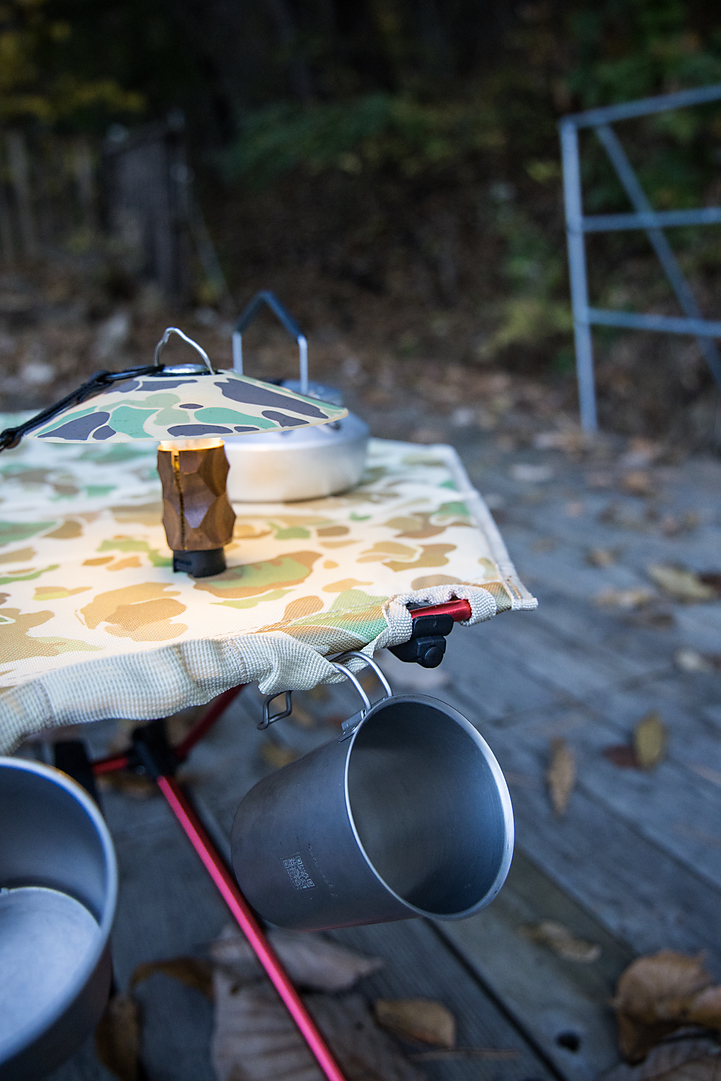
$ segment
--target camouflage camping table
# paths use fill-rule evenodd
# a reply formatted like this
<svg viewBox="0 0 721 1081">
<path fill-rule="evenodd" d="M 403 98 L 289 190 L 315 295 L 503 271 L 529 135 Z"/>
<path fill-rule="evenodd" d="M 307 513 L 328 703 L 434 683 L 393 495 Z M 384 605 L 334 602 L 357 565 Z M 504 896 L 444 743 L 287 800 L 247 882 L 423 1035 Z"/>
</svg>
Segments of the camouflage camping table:
<svg viewBox="0 0 721 1081">
<path fill-rule="evenodd" d="M 535 601 L 519 582 L 495 524 L 451 447 L 371 440 L 367 471 L 357 489 L 335 497 L 289 504 L 238 504 L 234 541 L 227 547 L 228 571 L 216 577 L 195 580 L 173 571 L 162 525 L 155 442 L 98 446 L 44 444 L 29 438 L 0 459 L 0 751 L 10 750 L 26 735 L 46 727 L 110 717 L 145 719 L 208 701 L 229 687 L 256 679 L 265 693 L 340 680 L 325 656 L 350 648 L 374 649 L 408 640 L 412 630 L 408 602 L 437 603 L 452 596 L 469 598 L 474 623 L 503 611 L 535 608 Z M 18 418 L 0 417 L 0 428 Z"/>
</svg>

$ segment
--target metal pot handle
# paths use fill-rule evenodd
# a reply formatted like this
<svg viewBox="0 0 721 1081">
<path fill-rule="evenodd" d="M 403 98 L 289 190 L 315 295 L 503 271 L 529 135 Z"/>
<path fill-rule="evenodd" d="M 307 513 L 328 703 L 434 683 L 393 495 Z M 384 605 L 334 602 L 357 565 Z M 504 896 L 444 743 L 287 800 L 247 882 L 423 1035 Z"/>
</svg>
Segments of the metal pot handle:
<svg viewBox="0 0 721 1081">
<path fill-rule="evenodd" d="M 233 370 L 242 375 L 243 369 L 242 334 L 252 321 L 263 304 L 267 304 L 287 331 L 297 343 L 299 348 L 300 390 L 301 394 L 308 394 L 308 351 L 307 340 L 297 324 L 271 291 L 260 291 L 250 301 L 238 319 L 233 330 L 232 341 Z"/>
</svg>

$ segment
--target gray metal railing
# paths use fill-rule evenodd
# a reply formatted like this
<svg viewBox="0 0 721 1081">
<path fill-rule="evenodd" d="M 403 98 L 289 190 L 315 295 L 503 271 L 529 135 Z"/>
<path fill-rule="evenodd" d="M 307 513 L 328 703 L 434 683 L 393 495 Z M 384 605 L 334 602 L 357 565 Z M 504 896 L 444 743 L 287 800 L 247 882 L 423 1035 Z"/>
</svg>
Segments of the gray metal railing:
<svg viewBox="0 0 721 1081">
<path fill-rule="evenodd" d="M 650 98 L 566 116 L 559 123 L 562 153 L 565 209 L 577 372 L 582 427 L 588 431 L 597 430 L 597 417 L 591 325 L 603 325 L 695 336 L 717 385 L 721 390 L 721 356 L 712 338 L 721 338 L 721 322 L 705 320 L 663 230 L 675 226 L 721 224 L 721 207 L 659 212 L 654 211 L 611 125 L 617 121 L 714 101 L 721 100 L 721 83 L 713 86 Z M 645 231 L 685 316 L 675 317 L 591 308 L 589 304 L 585 244 L 585 234 L 638 229 Z M 594 129 L 634 209 L 634 213 L 593 215 L 583 215 L 578 130 L 589 127 Z"/>
</svg>

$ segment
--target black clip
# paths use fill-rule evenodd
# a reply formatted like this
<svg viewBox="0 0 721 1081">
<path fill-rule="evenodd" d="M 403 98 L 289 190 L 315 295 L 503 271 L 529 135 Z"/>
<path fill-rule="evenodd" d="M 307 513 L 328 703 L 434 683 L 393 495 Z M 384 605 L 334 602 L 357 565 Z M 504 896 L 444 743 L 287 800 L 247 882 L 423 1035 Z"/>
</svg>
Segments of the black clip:
<svg viewBox="0 0 721 1081">
<path fill-rule="evenodd" d="M 413 623 L 412 639 L 399 645 L 389 647 L 390 651 L 403 662 L 416 663 L 425 668 L 435 668 L 442 662 L 446 649 L 446 637 L 453 628 L 454 622 L 452 616 L 447 614 L 436 615 L 428 614 L 416 618 Z"/>
</svg>

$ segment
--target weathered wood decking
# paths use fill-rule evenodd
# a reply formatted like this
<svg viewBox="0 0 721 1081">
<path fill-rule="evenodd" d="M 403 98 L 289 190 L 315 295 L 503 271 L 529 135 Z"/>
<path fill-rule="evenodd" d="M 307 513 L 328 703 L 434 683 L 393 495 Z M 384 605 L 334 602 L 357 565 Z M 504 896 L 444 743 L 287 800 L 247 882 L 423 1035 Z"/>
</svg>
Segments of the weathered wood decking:
<svg viewBox="0 0 721 1081">
<path fill-rule="evenodd" d="M 591 599 L 604 589 L 653 589 L 645 570 L 651 562 L 682 562 L 702 571 L 721 569 L 721 462 L 700 460 L 653 471 L 658 497 L 641 499 L 590 484 L 587 475 L 600 468 L 613 475 L 622 462 L 569 461 L 556 453 L 505 453 L 489 442 L 460 447 L 473 482 L 500 507 L 501 528 L 522 578 L 541 600 L 537 613 L 509 615 L 472 629 L 455 628 L 442 669 L 447 685 L 431 692 L 453 703 L 480 728 L 507 772 L 517 817 L 517 855 L 508 883 L 494 904 L 471 920 L 434 926 L 418 921 L 334 933 L 336 938 L 386 959 L 386 968 L 360 985 L 369 996 L 431 997 L 443 1000 L 458 1017 L 460 1045 L 517 1049 L 518 1057 L 500 1061 L 458 1060 L 423 1064 L 430 1080 L 543 1081 L 555 1074 L 585 1081 L 617 1061 L 614 1024 L 608 1002 L 618 975 L 635 954 L 671 947 L 690 952 L 706 951 L 714 975 L 721 976 L 721 683 L 718 672 L 682 672 L 673 658 L 680 647 L 721 654 L 721 604 L 682 605 L 664 597 L 636 611 L 598 607 Z M 138 802 L 110 791 L 103 799 L 121 865 L 121 901 L 114 934 L 115 970 L 121 987 L 140 961 L 201 951 L 227 920 L 226 911 L 161 799 Z M 337 716 L 353 702 L 348 688 L 332 688 L 325 700 L 298 695 L 315 728 L 283 720 L 267 733 L 257 732 L 257 692 L 243 692 L 186 766 L 187 781 L 223 844 L 240 797 L 269 766 L 262 756 L 263 742 L 274 741 L 301 751 L 330 737 L 322 718 Z M 213 1007 L 198 994 L 157 974 L 140 987 L 145 1016 L 144 1058 L 150 1081 L 212 1081 L 208 1050 Z M 668 757 L 651 773 L 616 767 L 601 754 L 606 746 L 626 742 L 636 722 L 650 709 L 658 710 L 670 731 Z M 602 950 L 598 961 L 584 965 L 564 960 L 518 933 L 523 924 L 553 918 Z M 551 737 L 564 737 L 577 754 L 578 780 L 565 818 L 553 815 L 544 784 Z M 109 1081 L 90 1046 L 53 1076 L 53 1081 Z M 554 479 L 534 485 L 511 480 L 508 468 L 518 462 L 550 464 Z M 617 562 L 605 567 L 590 566 L 585 555 L 594 546 L 618 550 Z M 699 526 L 674 535 L 666 515 L 680 520 L 686 510 L 698 513 Z"/>
</svg>

